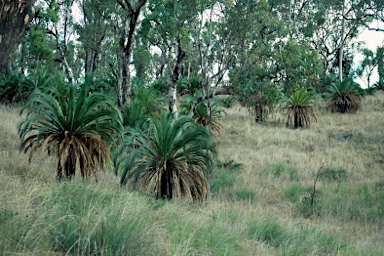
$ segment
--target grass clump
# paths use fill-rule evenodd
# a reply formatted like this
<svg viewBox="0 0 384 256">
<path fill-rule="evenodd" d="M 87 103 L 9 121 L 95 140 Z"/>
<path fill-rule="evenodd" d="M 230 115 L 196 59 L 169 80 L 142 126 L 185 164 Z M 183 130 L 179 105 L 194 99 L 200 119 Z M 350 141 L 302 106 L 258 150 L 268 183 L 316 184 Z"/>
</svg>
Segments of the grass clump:
<svg viewBox="0 0 384 256">
<path fill-rule="evenodd" d="M 297 179 L 298 170 L 295 168 L 284 163 L 276 163 L 278 164 L 273 164 L 264 168 L 260 170 L 260 174 L 265 175 L 271 175 L 276 178 L 286 179 L 292 181 L 296 179 Z"/>
<path fill-rule="evenodd" d="M 179 245 L 176 255 L 226 255 L 240 255 L 244 253 L 243 249 L 239 244 L 235 235 L 227 232 L 212 220 L 201 225 L 191 222 L 179 223 L 176 225 L 170 227 L 171 241 L 175 244 Z"/>
<path fill-rule="evenodd" d="M 256 239 L 262 242 L 264 242 L 274 247 L 279 247 L 287 238 L 287 234 L 285 229 L 274 219 L 270 218 L 264 219 L 257 219 L 253 220 L 248 223 L 248 235 L 249 239 Z"/>
<path fill-rule="evenodd" d="M 238 200 L 248 201 L 252 202 L 256 200 L 257 196 L 257 195 L 254 189 L 250 188 L 239 188 L 237 189 L 236 189 L 234 193 L 235 193 L 235 198 Z"/>
<path fill-rule="evenodd" d="M 302 185 L 297 183 L 292 184 L 288 185 L 286 189 L 285 190 L 285 194 L 286 198 L 290 200 L 290 201 L 295 203 L 298 202 L 301 197 L 303 193 L 304 189 Z"/>
<path fill-rule="evenodd" d="M 341 182 L 346 180 L 347 176 L 347 170 L 343 167 L 327 167 L 323 169 L 320 176 L 319 177 L 320 180 L 331 182 Z"/>
<path fill-rule="evenodd" d="M 274 248 L 283 255 L 332 255 L 345 252 L 351 250 L 355 250 L 352 248 L 348 248 L 345 240 L 338 236 L 320 231 L 316 228 L 301 224 L 290 226 L 282 225 L 278 220 L 271 218 L 261 218 L 259 219 L 254 219 L 249 223 L 248 234 L 249 239 L 255 239 Z"/>
<path fill-rule="evenodd" d="M 28 216 L 17 215 L 9 217 L 11 224 L 5 230 L 10 236 L 9 245 L 19 251 L 28 252 L 42 249 L 60 254 L 87 255 L 137 255 L 141 254 L 152 255 L 157 255 L 158 250 L 147 233 L 152 224 L 148 220 L 149 215 L 143 214 L 147 207 L 140 201 L 141 199 L 133 195 L 124 198 L 109 191 L 100 191 L 91 186 L 81 183 L 65 183 L 60 185 L 44 198 L 40 198 L 40 203 L 33 208 L 32 215 Z M 123 201 L 129 201 L 129 205 Z"/>
<path fill-rule="evenodd" d="M 232 160 L 228 161 L 224 161 L 224 162 L 219 161 L 217 164 L 217 169 L 213 173 L 210 182 L 210 186 L 211 192 L 216 193 L 220 193 L 227 192 L 233 188 L 236 183 L 239 174 L 242 169 L 243 168 L 241 164 L 237 163 Z"/>
</svg>

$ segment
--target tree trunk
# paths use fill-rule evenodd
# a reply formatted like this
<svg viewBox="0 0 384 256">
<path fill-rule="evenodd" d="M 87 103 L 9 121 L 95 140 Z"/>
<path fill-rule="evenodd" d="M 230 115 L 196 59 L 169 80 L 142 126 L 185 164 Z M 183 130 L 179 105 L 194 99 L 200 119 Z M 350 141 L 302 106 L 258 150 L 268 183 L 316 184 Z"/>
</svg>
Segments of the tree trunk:
<svg viewBox="0 0 384 256">
<path fill-rule="evenodd" d="M 24 36 L 25 31 L 28 26 L 34 15 L 34 10 L 33 8 L 34 0 L 25 1 L 13 0 L 1 0 L 0 5 L 0 70 L 2 70 L 6 65 L 13 57 L 17 49 Z"/>
<path fill-rule="evenodd" d="M 169 110 L 174 116 L 176 118 L 178 113 L 177 112 L 177 107 L 176 103 L 177 99 L 177 82 L 179 79 L 180 73 L 180 69 L 184 59 L 186 57 L 186 53 L 185 52 L 182 48 L 180 38 L 178 41 L 178 51 L 176 63 L 173 70 L 170 75 L 168 83 L 169 88 L 168 91 L 168 96 Z"/>
<path fill-rule="evenodd" d="M 125 104 L 130 102 L 131 94 L 131 84 L 130 69 L 129 69 L 131 60 L 134 42 L 134 37 L 138 19 L 140 14 L 141 9 L 145 4 L 148 0 L 139 0 L 135 6 L 132 6 L 132 2 L 127 0 L 125 1 L 117 0 L 121 7 L 126 10 L 127 14 L 123 25 L 120 32 L 119 49 L 117 58 L 118 58 L 119 67 L 118 80 L 118 106 L 121 107 Z"/>
<path fill-rule="evenodd" d="M 343 55 L 344 43 L 344 39 L 345 21 L 344 16 L 345 0 L 343 0 L 342 13 L 342 20 L 341 37 L 341 42 L 339 56 L 339 78 L 341 82 L 343 79 Z"/>
</svg>

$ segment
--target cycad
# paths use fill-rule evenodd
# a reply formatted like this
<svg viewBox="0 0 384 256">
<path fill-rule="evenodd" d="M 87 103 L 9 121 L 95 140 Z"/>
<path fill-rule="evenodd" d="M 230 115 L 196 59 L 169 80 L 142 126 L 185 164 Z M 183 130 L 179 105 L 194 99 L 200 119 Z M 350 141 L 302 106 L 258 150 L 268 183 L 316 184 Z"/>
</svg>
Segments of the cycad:
<svg viewBox="0 0 384 256">
<path fill-rule="evenodd" d="M 342 81 L 338 81 L 334 83 L 330 84 L 329 89 L 330 98 L 328 102 L 327 107 L 331 112 L 348 113 L 355 113 L 359 109 L 361 102 L 361 96 L 359 92 L 359 85 L 349 78 L 347 78 Z"/>
<path fill-rule="evenodd" d="M 312 120 L 317 121 L 316 117 L 313 111 L 314 96 L 313 93 L 304 89 L 302 89 L 297 91 L 286 100 L 285 105 L 287 111 L 287 115 L 288 119 L 287 122 L 287 126 L 293 125 L 294 128 L 307 127 L 309 126 Z"/>
<path fill-rule="evenodd" d="M 123 123 L 124 127 L 128 127 L 127 126 L 145 129 L 149 118 L 155 116 L 159 116 L 164 109 L 165 103 L 165 98 L 158 94 L 156 90 L 152 88 L 138 88 L 135 93 L 131 102 L 123 107 L 122 110 L 123 118 L 124 122 Z"/>
<path fill-rule="evenodd" d="M 70 178 L 75 174 L 78 163 L 82 177 L 88 177 L 95 172 L 97 166 L 103 168 L 106 159 L 110 157 L 110 152 L 109 147 L 106 141 L 113 139 L 113 135 L 117 135 L 120 130 L 121 124 L 121 117 L 120 113 L 111 100 L 103 94 L 95 93 L 90 94 L 88 88 L 82 88 L 78 92 L 74 87 L 63 84 L 52 86 L 43 91 L 39 90 L 35 90 L 26 106 L 23 108 L 22 112 L 27 111 L 26 118 L 19 127 L 19 131 L 21 142 L 21 149 L 25 152 L 30 151 L 30 161 L 33 154 L 39 149 L 49 154 L 54 152 L 58 158 L 57 173 L 59 180 L 64 176 Z"/>
<path fill-rule="evenodd" d="M 225 112 L 223 108 L 213 100 L 211 100 L 211 104 L 210 108 L 211 108 L 210 120 L 209 124 L 212 131 L 220 132 L 222 125 L 221 120 L 223 119 Z M 197 123 L 203 126 L 206 126 L 208 121 L 208 114 L 207 107 L 204 102 L 200 102 L 196 107 L 192 117 Z M 199 91 L 193 95 L 186 95 L 183 102 L 181 106 L 181 114 L 188 114 L 192 105 L 197 97 L 201 96 L 201 92 Z"/>
<path fill-rule="evenodd" d="M 186 117 L 181 117 L 175 120 L 163 113 L 160 120 L 155 119 L 151 119 L 149 131 L 145 132 L 134 128 L 130 129 L 124 141 L 115 156 L 115 164 L 116 172 L 121 172 L 121 183 L 130 185 L 135 188 L 148 192 L 158 198 L 186 198 L 191 201 L 202 201 L 207 197 L 209 185 L 207 179 L 212 169 L 212 162 L 211 158 L 212 148 L 209 132 L 204 128 L 196 124 L 193 119 Z"/>
</svg>

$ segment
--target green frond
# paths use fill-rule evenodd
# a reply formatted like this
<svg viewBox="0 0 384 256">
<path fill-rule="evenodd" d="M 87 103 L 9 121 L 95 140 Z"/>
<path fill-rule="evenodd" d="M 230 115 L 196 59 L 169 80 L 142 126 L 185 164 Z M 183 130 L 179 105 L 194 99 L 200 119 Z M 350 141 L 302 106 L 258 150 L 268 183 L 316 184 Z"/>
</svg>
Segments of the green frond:
<svg viewBox="0 0 384 256">
<path fill-rule="evenodd" d="M 107 142 L 113 141 L 122 131 L 122 117 L 120 112 L 110 99 L 109 97 L 100 93 L 90 93 L 89 87 L 81 87 L 79 90 L 69 85 L 62 84 L 48 87 L 44 91 L 37 89 L 31 96 L 30 100 L 21 111 L 21 113 L 27 112 L 26 119 L 19 125 L 19 134 L 21 141 L 21 149 L 25 152 L 30 151 L 30 159 L 35 150 L 39 148 L 48 153 L 53 152 L 57 152 L 58 162 L 58 176 L 62 178 L 64 170 L 66 175 L 75 175 L 76 164 L 79 163 L 82 177 L 89 177 L 95 170 L 96 166 L 103 168 L 106 158 L 111 158 L 109 148 Z"/>
<path fill-rule="evenodd" d="M 314 114 L 313 109 L 315 98 L 314 94 L 310 91 L 304 90 L 305 89 L 297 91 L 286 100 L 285 104 L 285 108 L 287 112 L 287 126 L 293 125 L 294 128 L 309 127 L 312 120 L 313 121 L 317 121 L 316 115 Z"/>
<path fill-rule="evenodd" d="M 151 194 L 158 198 L 185 198 L 191 201 L 199 201 L 203 200 L 207 197 L 208 189 L 208 184 L 207 180 L 213 167 L 211 158 L 213 150 L 209 131 L 195 123 L 193 119 L 183 116 L 177 119 L 173 119 L 168 115 L 162 114 L 160 120 L 154 118 L 150 120 L 150 126 L 147 133 L 134 128 L 129 129 L 128 135 L 124 137 L 124 141 L 114 155 L 115 172 L 121 174 L 121 184 L 129 184 L 132 188 L 141 190 Z"/>
<path fill-rule="evenodd" d="M 210 130 L 213 131 L 220 132 L 222 125 L 221 121 L 223 120 L 225 115 L 225 111 L 222 106 L 218 103 L 216 99 L 211 102 L 211 109 Z M 202 126 L 206 126 L 208 121 L 208 114 L 207 107 L 204 102 L 200 102 L 196 107 L 195 111 L 192 118 L 199 124 Z M 201 91 L 197 91 L 194 95 L 185 95 L 183 101 L 181 105 L 181 114 L 187 115 L 189 112 L 191 106 L 197 98 L 202 95 Z"/>
<path fill-rule="evenodd" d="M 335 82 L 330 85 L 328 90 L 329 94 L 329 99 L 327 105 L 327 109 L 332 112 L 347 113 L 354 113 L 360 108 L 361 102 L 362 97 L 359 92 L 359 85 L 349 78 L 347 78 L 342 81 Z"/>
</svg>

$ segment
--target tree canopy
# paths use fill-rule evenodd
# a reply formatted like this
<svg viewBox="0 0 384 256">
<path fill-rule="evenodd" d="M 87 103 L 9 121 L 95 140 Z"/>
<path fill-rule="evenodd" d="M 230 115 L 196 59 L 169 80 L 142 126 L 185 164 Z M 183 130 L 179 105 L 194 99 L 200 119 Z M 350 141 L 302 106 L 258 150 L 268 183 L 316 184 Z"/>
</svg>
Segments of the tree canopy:
<svg viewBox="0 0 384 256">
<path fill-rule="evenodd" d="M 189 0 L 115 0 L 65 0 L 27 1 L 0 1 L 0 70 L 7 74 L 18 72 L 27 75 L 42 69 L 54 71 L 59 69 L 65 73 L 67 82 L 74 83 L 83 81 L 86 73 L 92 73 L 98 78 L 107 80 L 110 85 L 115 88 L 117 105 L 122 106 L 129 102 L 135 86 L 152 86 L 164 84 L 170 111 L 177 115 L 177 87 L 193 78 L 199 78 L 199 87 L 208 107 L 211 96 L 224 92 L 235 94 L 241 99 L 257 95 L 270 95 L 270 104 L 275 104 L 276 93 L 283 92 L 290 95 L 302 88 L 318 89 L 323 77 L 332 74 L 353 77 L 353 57 L 363 46 L 355 41 L 362 30 L 367 28 L 381 33 L 382 29 L 374 26 L 372 21 L 384 21 L 383 1 L 363 0 L 346 1 L 320 0 Z M 361 50 L 366 58 L 357 72 L 371 74 L 373 69 L 381 66 L 381 47 L 375 54 L 367 50 Z"/>
</svg>

